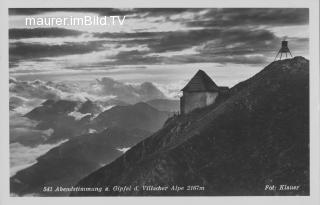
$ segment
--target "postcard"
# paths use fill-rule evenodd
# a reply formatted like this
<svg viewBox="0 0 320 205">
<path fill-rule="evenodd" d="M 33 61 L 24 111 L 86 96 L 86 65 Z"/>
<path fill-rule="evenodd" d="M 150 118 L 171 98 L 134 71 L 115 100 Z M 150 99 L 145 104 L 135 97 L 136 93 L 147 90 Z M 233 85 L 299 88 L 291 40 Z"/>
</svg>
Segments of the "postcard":
<svg viewBox="0 0 320 205">
<path fill-rule="evenodd" d="M 316 124 L 319 118 L 319 44 L 318 20 L 319 11 L 312 6 L 320 3 L 311 0 L 308 4 L 262 6 L 244 2 L 240 5 L 200 4 L 156 6 L 113 5 L 107 3 L 87 6 L 72 4 L 49 6 L 33 4 L 29 6 L 6 6 L 8 20 L 6 50 L 5 89 L 8 94 L 7 141 L 1 146 L 6 146 L 8 167 L 6 192 L 1 193 L 11 200 L 49 198 L 68 200 L 94 200 L 98 197 L 107 203 L 109 199 L 133 199 L 148 200 L 160 197 L 168 200 L 180 198 L 215 200 L 219 198 L 245 198 L 290 200 L 306 204 L 317 204 L 319 187 L 319 128 Z"/>
</svg>

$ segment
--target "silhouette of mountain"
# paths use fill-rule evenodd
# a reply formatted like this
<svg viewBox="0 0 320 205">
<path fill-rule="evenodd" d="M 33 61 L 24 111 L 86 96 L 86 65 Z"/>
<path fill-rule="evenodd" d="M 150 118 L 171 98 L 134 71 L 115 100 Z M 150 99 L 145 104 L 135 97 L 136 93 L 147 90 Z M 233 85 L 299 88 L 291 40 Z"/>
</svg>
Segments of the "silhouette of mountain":
<svg viewBox="0 0 320 205">
<path fill-rule="evenodd" d="M 149 132 L 153 132 L 157 130 L 161 127 L 171 114 L 169 112 L 159 111 L 145 103 L 139 103 L 132 105 L 125 105 L 122 101 L 113 100 L 104 102 L 93 102 L 89 100 L 82 103 L 81 102 L 65 100 L 47 100 L 39 106 L 35 108 L 24 116 L 30 119 L 37 121 L 36 129 L 43 130 L 53 129 L 53 133 L 45 139 L 45 143 L 53 143 L 76 136 L 85 134 L 93 129 L 99 132 L 109 127 L 120 127 L 128 129 L 138 128 Z M 101 113 L 101 106 L 112 106 L 111 103 L 118 103 L 121 105 L 117 105 Z M 32 146 L 34 146 L 36 142 L 32 141 Z M 43 143 L 43 138 L 39 142 Z"/>
<path fill-rule="evenodd" d="M 178 100 L 160 99 L 156 99 L 148 101 L 146 103 L 151 106 L 157 109 L 157 110 L 171 112 L 178 112 L 180 109 L 180 101 Z"/>
<path fill-rule="evenodd" d="M 36 129 L 43 130 L 52 129 L 53 133 L 46 138 L 46 143 L 55 143 L 64 139 L 67 139 L 73 136 L 77 135 L 81 135 L 87 133 L 87 128 L 86 124 L 90 121 L 87 117 L 80 120 L 75 119 L 75 117 L 69 114 L 74 111 L 75 111 L 78 106 L 81 106 L 81 102 L 65 100 L 47 100 L 41 104 L 41 106 L 35 108 L 24 116 L 30 119 L 37 121 Z"/>
<path fill-rule="evenodd" d="M 37 159 L 37 163 L 29 167 L 18 172 L 11 179 L 11 192 L 21 195 L 33 193 L 44 195 L 51 194 L 42 192 L 43 186 L 71 186 L 88 174 L 104 165 L 109 163 L 121 155 L 123 151 L 131 147 L 143 139 L 162 126 L 169 116 L 168 112 L 159 111 L 145 103 L 138 103 L 134 105 L 120 106 L 116 106 L 103 112 L 95 118 L 91 119 L 86 117 L 76 121 L 70 114 L 73 109 L 77 106 L 84 107 L 88 110 L 95 111 L 95 105 L 91 102 L 87 102 L 80 104 L 73 102 L 59 102 L 48 100 L 39 107 L 27 114 L 29 118 L 40 120 L 40 125 L 54 128 L 56 132 L 62 132 L 67 129 L 63 136 L 70 140 L 52 149 L 48 152 Z M 52 194 L 65 195 L 69 193 L 64 192 L 62 193 L 51 193 Z M 76 135 L 80 130 L 84 131 L 83 134 Z M 62 106 L 57 108 L 57 103 Z"/>
<path fill-rule="evenodd" d="M 153 132 L 159 129 L 164 123 L 168 118 L 171 114 L 169 112 L 159 111 L 147 104 L 142 102 L 133 105 L 123 106 L 115 106 L 110 109 L 105 111 L 92 120 L 91 127 L 98 130 L 108 127 L 114 127 L 112 126 L 127 128 L 131 129 L 132 128 L 136 128 L 148 131 Z"/>
<path fill-rule="evenodd" d="M 116 160 L 83 178 L 76 186 L 84 187 L 125 186 L 123 185 L 140 186 L 140 191 L 124 192 L 72 192 L 70 196 L 111 195 L 217 195 L 221 196 L 234 195 L 309 195 L 309 61 L 300 56 L 296 58 L 273 62 L 253 77 L 233 87 L 229 97 L 208 107 L 195 110 L 188 114 L 169 119 L 164 127 L 132 148 Z M 142 185 L 169 186 L 168 191 L 146 191 L 142 189 Z M 299 186 L 298 190 L 280 190 L 279 185 L 294 185 Z M 185 189 L 178 192 L 171 189 L 172 185 L 184 186 Z M 191 191 L 186 189 L 187 185 L 196 185 L 203 188 Z M 265 189 L 266 185 L 275 185 L 279 188 L 271 191 Z"/>
<path fill-rule="evenodd" d="M 113 127 L 105 130 L 100 133 L 88 134 L 75 137 L 57 147 L 56 147 L 37 159 L 37 163 L 23 170 L 19 171 L 16 175 L 11 178 L 11 184 L 10 188 L 11 192 L 21 195 L 30 193 L 42 195 L 66 195 L 69 194 L 65 192 L 59 193 L 45 193 L 42 191 L 44 186 L 71 186 L 83 177 L 100 167 L 111 162 L 122 154 L 121 149 L 124 148 L 129 148 L 149 135 L 151 133 L 137 129 L 133 129 L 129 130 L 122 128 Z"/>
<path fill-rule="evenodd" d="M 34 109 L 25 115 L 27 117 L 34 120 L 48 120 L 48 118 L 54 118 L 58 115 L 61 115 L 66 114 L 74 110 L 75 108 L 79 103 L 75 101 L 63 100 L 53 101 L 55 100 L 46 100 L 41 106 Z"/>
<path fill-rule="evenodd" d="M 89 113 L 92 114 L 97 114 L 101 112 L 101 107 L 100 107 L 95 103 L 90 100 L 88 100 L 85 102 L 79 107 L 78 112 L 79 112 L 83 114 Z"/>
</svg>

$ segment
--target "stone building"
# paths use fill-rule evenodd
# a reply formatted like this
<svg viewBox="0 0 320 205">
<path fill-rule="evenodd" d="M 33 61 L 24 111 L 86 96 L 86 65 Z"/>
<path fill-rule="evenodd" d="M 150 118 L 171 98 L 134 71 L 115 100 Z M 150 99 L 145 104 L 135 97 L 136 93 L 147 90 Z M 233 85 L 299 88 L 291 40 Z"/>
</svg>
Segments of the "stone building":
<svg viewBox="0 0 320 205">
<path fill-rule="evenodd" d="M 181 91 L 183 91 L 183 95 L 180 99 L 180 110 L 181 114 L 186 114 L 195 109 L 205 107 L 214 103 L 219 95 L 224 94 L 225 94 L 229 91 L 229 87 L 220 87 L 216 85 L 213 81 L 204 71 L 200 70 L 199 70 L 188 83 Z"/>
</svg>

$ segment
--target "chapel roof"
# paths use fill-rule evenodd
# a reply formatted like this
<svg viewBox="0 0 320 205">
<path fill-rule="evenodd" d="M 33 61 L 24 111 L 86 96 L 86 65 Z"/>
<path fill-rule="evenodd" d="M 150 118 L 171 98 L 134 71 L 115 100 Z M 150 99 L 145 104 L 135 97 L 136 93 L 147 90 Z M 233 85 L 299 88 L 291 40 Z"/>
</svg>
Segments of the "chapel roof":
<svg viewBox="0 0 320 205">
<path fill-rule="evenodd" d="M 183 91 L 189 92 L 193 92 L 214 91 L 216 92 L 219 91 L 219 88 L 214 82 L 204 71 L 200 70 L 199 70 L 192 78 L 188 83 L 182 90 Z"/>
</svg>

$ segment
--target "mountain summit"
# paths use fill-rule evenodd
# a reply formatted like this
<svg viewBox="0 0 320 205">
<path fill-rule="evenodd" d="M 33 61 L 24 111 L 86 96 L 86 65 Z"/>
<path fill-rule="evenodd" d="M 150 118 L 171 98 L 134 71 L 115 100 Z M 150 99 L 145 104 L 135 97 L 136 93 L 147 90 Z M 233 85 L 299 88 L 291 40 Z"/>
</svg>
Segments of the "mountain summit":
<svg viewBox="0 0 320 205">
<path fill-rule="evenodd" d="M 140 187 L 139 191 L 119 192 L 115 191 L 103 192 L 72 192 L 71 196 L 106 195 L 196 195 L 218 196 L 239 195 L 309 195 L 309 61 L 302 57 L 273 62 L 253 77 L 234 86 L 230 91 L 229 97 L 208 107 L 195 110 L 187 114 L 167 121 L 164 127 L 150 137 L 139 143 L 113 162 L 103 167 L 81 180 L 76 186 L 89 187 L 123 186 L 128 185 Z M 155 186 L 168 186 L 168 191 L 147 191 L 141 187 L 150 185 Z M 175 185 L 183 187 L 191 186 L 202 187 L 204 189 L 191 190 L 185 189 L 178 192 L 170 188 Z M 297 189 L 281 189 L 280 186 L 297 187 Z M 267 186 L 276 186 L 274 190 L 267 189 Z"/>
</svg>

